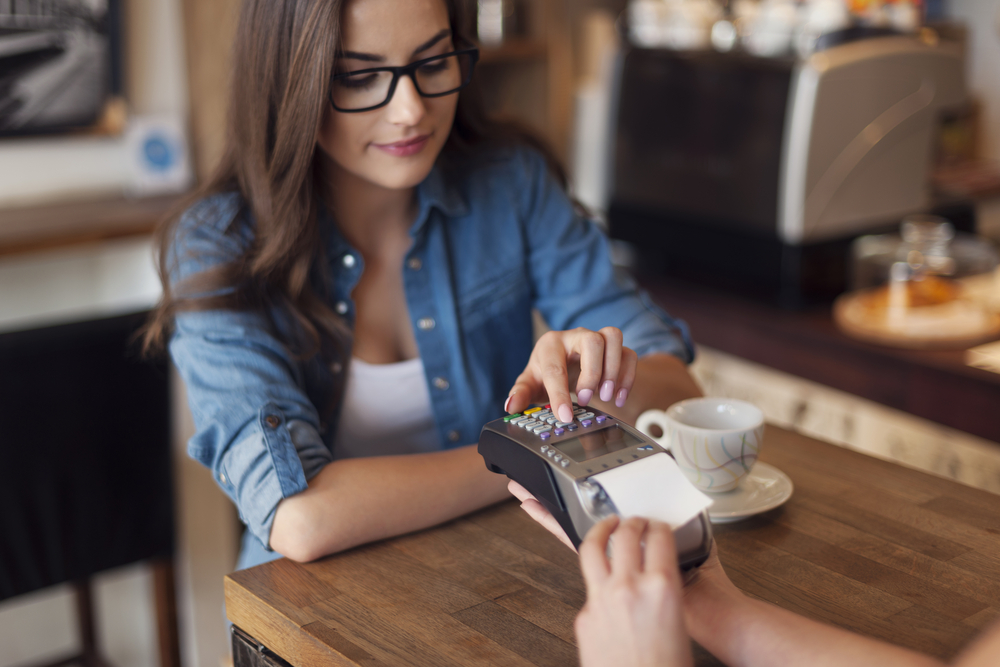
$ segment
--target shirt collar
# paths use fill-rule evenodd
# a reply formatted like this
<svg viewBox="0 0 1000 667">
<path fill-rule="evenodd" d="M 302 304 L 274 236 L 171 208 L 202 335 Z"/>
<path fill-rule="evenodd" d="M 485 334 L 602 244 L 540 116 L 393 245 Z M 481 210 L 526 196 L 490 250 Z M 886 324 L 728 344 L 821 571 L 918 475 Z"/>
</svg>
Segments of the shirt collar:
<svg viewBox="0 0 1000 667">
<path fill-rule="evenodd" d="M 436 208 L 449 217 L 459 217 L 468 213 L 468 205 L 457 184 L 446 179 L 440 166 L 436 164 L 424 181 L 417 186 L 418 212 L 413 226 L 410 232 L 412 237 L 418 234 L 426 223 L 431 209 Z"/>
</svg>

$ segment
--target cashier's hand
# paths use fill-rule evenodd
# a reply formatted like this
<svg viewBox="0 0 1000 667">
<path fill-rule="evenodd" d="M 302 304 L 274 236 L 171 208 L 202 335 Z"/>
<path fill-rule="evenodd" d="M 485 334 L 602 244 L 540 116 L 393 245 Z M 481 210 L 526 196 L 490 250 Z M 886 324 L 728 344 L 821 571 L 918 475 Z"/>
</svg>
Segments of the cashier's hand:
<svg viewBox="0 0 1000 667">
<path fill-rule="evenodd" d="M 508 491 L 521 501 L 521 506 L 534 520 L 540 524 L 572 550 L 577 551 L 571 541 L 557 521 L 545 507 L 526 489 L 516 481 L 510 480 L 508 484 Z"/>
<path fill-rule="evenodd" d="M 520 412 L 537 402 L 549 402 L 556 416 L 567 422 L 572 421 L 571 384 L 575 378 L 573 389 L 576 393 L 579 405 L 584 406 L 596 395 L 606 402 L 614 402 L 619 408 L 624 405 L 635 380 L 637 360 L 636 352 L 623 346 L 623 333 L 615 327 L 605 327 L 596 332 L 582 328 L 565 331 L 550 331 L 539 338 L 526 367 L 510 391 L 505 408 L 508 413 Z"/>
<path fill-rule="evenodd" d="M 633 667 L 658 666 L 685 667 L 693 664 L 689 638 L 685 630 L 682 603 L 682 582 L 672 530 L 666 523 L 634 517 L 619 522 L 617 517 L 609 517 L 591 528 L 580 548 L 580 562 L 587 590 L 587 600 L 574 625 L 583 667 Z M 612 542 L 613 558 L 606 556 L 609 538 Z"/>
</svg>

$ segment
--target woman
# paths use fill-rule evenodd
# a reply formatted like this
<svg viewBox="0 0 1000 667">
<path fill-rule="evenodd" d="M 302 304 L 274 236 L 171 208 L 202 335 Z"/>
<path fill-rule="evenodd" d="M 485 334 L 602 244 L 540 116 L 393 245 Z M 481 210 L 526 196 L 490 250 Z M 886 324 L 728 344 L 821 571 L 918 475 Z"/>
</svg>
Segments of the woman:
<svg viewBox="0 0 1000 667">
<path fill-rule="evenodd" d="M 191 209 L 161 232 L 161 273 L 166 292 L 147 333 L 150 346 L 170 335 L 170 349 L 187 387 L 197 430 L 188 453 L 209 467 L 247 525 L 239 566 L 248 567 L 282 555 L 303 561 L 444 521 L 505 498 L 506 479 L 488 472 L 474 446 L 483 422 L 547 399 L 561 416 L 569 410 L 571 386 L 583 405 L 592 400 L 627 418 L 699 392 L 684 366 L 693 353 L 682 326 L 654 308 L 612 272 L 604 239 L 591 223 L 578 217 L 542 155 L 525 141 L 485 121 L 465 86 L 472 78 L 477 53 L 463 34 L 459 0 L 246 0 L 235 46 L 230 126 L 224 162 Z M 539 310 L 553 330 L 532 346 L 532 308 Z"/>
</svg>

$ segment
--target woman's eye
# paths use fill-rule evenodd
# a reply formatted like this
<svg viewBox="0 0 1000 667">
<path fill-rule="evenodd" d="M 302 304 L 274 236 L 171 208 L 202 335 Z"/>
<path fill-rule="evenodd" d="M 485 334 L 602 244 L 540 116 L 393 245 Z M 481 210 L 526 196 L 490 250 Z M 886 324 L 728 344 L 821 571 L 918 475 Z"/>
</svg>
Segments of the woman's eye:
<svg viewBox="0 0 1000 667">
<path fill-rule="evenodd" d="M 344 77 L 336 80 L 338 85 L 348 89 L 357 90 L 369 88 L 375 83 L 378 78 L 378 73 L 369 73 L 371 74 Z"/>
<path fill-rule="evenodd" d="M 419 68 L 420 73 L 427 75 L 438 73 L 449 69 L 449 59 L 443 60 L 425 64 Z"/>
</svg>

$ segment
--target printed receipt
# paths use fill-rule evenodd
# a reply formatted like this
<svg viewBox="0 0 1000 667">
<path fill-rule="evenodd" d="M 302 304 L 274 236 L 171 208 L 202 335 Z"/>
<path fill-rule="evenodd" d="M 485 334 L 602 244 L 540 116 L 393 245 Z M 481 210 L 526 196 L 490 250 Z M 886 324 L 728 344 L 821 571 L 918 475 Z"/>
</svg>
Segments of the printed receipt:
<svg viewBox="0 0 1000 667">
<path fill-rule="evenodd" d="M 712 500 L 696 488 L 683 474 L 674 460 L 667 453 L 659 453 L 619 467 L 594 475 L 590 479 L 599 483 L 614 503 L 623 518 L 635 516 L 654 519 L 665 522 L 675 529 L 687 523 L 712 504 Z"/>
</svg>

